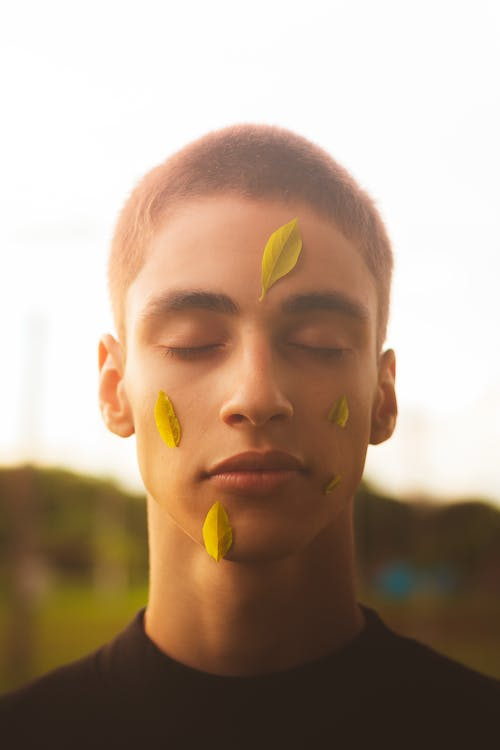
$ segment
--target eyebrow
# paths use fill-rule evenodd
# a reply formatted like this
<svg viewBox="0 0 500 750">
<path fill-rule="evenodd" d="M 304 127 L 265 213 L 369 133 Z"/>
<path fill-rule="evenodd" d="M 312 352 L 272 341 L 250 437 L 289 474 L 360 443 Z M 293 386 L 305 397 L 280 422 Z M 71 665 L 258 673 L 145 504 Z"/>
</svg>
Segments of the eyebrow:
<svg viewBox="0 0 500 750">
<path fill-rule="evenodd" d="M 297 294 L 287 299 L 283 304 L 283 311 L 290 314 L 320 311 L 330 311 L 342 314 L 361 322 L 369 321 L 370 315 L 368 308 L 363 304 L 340 292 L 321 291 L 304 294 Z"/>
<path fill-rule="evenodd" d="M 235 315 L 239 313 L 239 308 L 235 301 L 226 294 L 210 292 L 199 290 L 178 290 L 163 294 L 150 300 L 140 317 L 140 325 L 147 329 L 161 323 L 168 314 L 181 311 L 202 310 L 228 315 Z M 368 321 L 370 316 L 367 307 L 342 293 L 329 291 L 320 291 L 293 295 L 284 301 L 281 309 L 284 314 L 298 314 L 319 311 L 327 311 L 340 313 L 360 322 Z"/>
<path fill-rule="evenodd" d="M 140 317 L 141 324 L 147 327 L 163 320 L 169 313 L 190 310 L 204 310 L 224 314 L 234 315 L 240 310 L 235 302 L 228 296 L 224 294 L 193 290 L 169 292 L 154 298 L 149 302 Z"/>
</svg>

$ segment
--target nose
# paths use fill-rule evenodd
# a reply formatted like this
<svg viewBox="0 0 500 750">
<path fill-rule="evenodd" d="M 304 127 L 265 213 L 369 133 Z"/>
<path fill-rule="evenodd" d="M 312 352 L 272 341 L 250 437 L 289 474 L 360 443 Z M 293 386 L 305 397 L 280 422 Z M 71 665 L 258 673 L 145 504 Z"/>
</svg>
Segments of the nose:
<svg viewBox="0 0 500 750">
<path fill-rule="evenodd" d="M 230 378 L 230 389 L 228 395 L 221 408 L 220 417 L 229 426 L 246 425 L 257 427 L 265 426 L 268 422 L 284 421 L 290 419 L 293 415 L 293 407 L 290 399 L 286 396 L 278 379 L 273 353 L 269 343 L 261 341 L 252 341 L 241 348 L 235 356 L 234 366 Z"/>
</svg>

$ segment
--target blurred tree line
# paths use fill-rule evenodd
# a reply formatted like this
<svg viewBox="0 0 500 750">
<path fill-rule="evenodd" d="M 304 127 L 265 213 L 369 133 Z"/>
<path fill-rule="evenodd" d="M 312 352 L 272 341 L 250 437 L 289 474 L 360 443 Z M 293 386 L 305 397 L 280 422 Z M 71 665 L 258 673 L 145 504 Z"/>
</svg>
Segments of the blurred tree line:
<svg viewBox="0 0 500 750">
<path fill-rule="evenodd" d="M 79 580 L 105 590 L 121 588 L 146 582 L 148 565 L 145 497 L 122 490 L 115 483 L 58 469 L 44 469 L 25 466 L 0 469 L 0 582 L 4 591 L 26 589 L 28 594 L 63 579 Z M 498 591 L 500 584 L 500 511 L 487 503 L 476 500 L 446 505 L 421 501 L 403 502 L 383 495 L 364 483 L 358 491 L 355 504 L 355 523 L 359 579 L 366 586 L 375 585 L 379 572 L 392 564 L 404 564 L 421 573 L 448 570 L 456 588 L 489 592 Z"/>
<path fill-rule="evenodd" d="M 457 591 L 465 595 L 469 593 L 500 594 L 500 509 L 477 498 L 448 504 L 419 500 L 401 502 L 375 492 L 363 483 L 358 492 L 355 504 L 355 524 L 360 581 L 368 588 L 376 586 L 381 572 L 395 566 L 404 567 L 413 573 L 414 580 L 427 581 L 429 588 L 434 587 L 438 592 Z"/>
<path fill-rule="evenodd" d="M 33 674 L 33 665 L 36 661 L 38 617 L 41 603 L 47 595 L 68 585 L 80 591 L 91 590 L 106 597 L 147 585 L 148 568 L 147 532 L 145 496 L 122 491 L 115 483 L 58 469 L 45 469 L 24 466 L 0 469 L 0 636 L 8 663 L 2 668 L 7 684 L 17 684 Z M 416 594 L 458 594 L 462 596 L 485 594 L 488 601 L 496 601 L 491 595 L 500 593 L 500 510 L 478 500 L 445 505 L 419 501 L 401 502 L 377 492 L 365 483 L 360 487 L 355 500 L 355 529 L 357 548 L 358 582 L 364 595 L 409 601 Z M 448 636 L 451 628 L 445 624 Z"/>
<path fill-rule="evenodd" d="M 43 588 L 55 580 L 70 579 L 91 583 L 100 588 L 114 589 L 145 581 L 148 567 L 145 497 L 123 491 L 113 482 L 76 474 L 62 469 L 40 469 L 28 466 L 0 470 L 0 579 L 7 589 L 16 582 L 14 569 L 18 568 L 25 579 L 32 579 L 27 588 Z"/>
</svg>

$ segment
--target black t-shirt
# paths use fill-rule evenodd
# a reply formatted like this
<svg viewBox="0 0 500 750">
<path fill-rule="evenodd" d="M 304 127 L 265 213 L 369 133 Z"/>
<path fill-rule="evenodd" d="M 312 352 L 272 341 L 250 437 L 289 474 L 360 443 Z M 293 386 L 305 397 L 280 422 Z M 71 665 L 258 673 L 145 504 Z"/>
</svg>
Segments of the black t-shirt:
<svg viewBox="0 0 500 750">
<path fill-rule="evenodd" d="M 283 672 L 253 677 L 223 677 L 197 671 L 174 661 L 159 650 L 144 632 L 142 610 L 121 634 L 94 653 L 78 661 L 58 669 L 0 699 L 0 745 L 8 750 L 43 748 L 74 750 L 78 748 L 209 748 L 228 749 L 351 748 L 471 748 L 500 748 L 500 683 L 453 662 L 421 644 L 391 632 L 374 611 L 364 608 L 366 623 L 361 633 L 348 645 L 323 658 Z"/>
</svg>

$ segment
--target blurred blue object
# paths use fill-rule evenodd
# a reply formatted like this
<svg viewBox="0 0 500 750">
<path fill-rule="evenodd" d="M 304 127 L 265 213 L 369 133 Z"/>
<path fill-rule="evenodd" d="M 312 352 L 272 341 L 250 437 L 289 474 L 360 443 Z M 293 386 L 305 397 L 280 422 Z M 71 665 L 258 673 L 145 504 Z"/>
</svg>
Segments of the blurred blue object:
<svg viewBox="0 0 500 750">
<path fill-rule="evenodd" d="M 375 588 L 381 593 L 396 599 L 403 599 L 414 593 L 417 587 L 417 573 L 411 565 L 403 562 L 395 562 L 386 565 L 379 569 L 374 579 Z"/>
<path fill-rule="evenodd" d="M 373 583 L 375 590 L 379 593 L 394 599 L 405 599 L 416 593 L 426 593 L 447 594 L 456 590 L 458 586 L 458 577 L 455 571 L 450 566 L 442 566 L 423 571 L 418 570 L 410 564 L 404 561 L 393 561 L 380 567 L 375 576 Z"/>
</svg>

